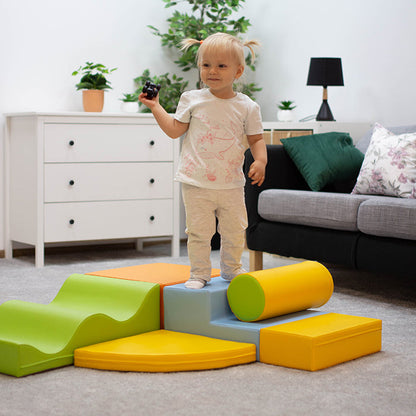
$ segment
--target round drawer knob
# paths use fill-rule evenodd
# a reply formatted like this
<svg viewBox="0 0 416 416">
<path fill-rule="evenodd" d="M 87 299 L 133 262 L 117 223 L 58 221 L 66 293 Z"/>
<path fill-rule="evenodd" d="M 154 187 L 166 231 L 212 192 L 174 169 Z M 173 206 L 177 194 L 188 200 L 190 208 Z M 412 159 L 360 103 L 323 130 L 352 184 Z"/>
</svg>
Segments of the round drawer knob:
<svg viewBox="0 0 416 416">
<path fill-rule="evenodd" d="M 156 141 L 152 140 L 149 142 L 150 146 L 154 146 L 155 142 Z"/>
<path fill-rule="evenodd" d="M 68 144 L 70 145 L 68 146 L 74 146 L 75 142 L 74 140 L 70 140 Z"/>
<path fill-rule="evenodd" d="M 72 225 L 76 222 L 75 221 L 74 219 L 70 219 L 69 222 L 70 225 Z"/>
<path fill-rule="evenodd" d="M 152 184 L 155 183 L 155 179 L 153 178 L 152 177 L 149 181 L 151 185 Z"/>
<path fill-rule="evenodd" d="M 69 183 L 70 186 L 72 186 L 76 183 L 75 182 L 74 180 L 70 180 Z"/>
<path fill-rule="evenodd" d="M 152 217 L 151 215 L 149 219 L 151 220 L 149 221 L 154 221 L 155 219 L 156 218 L 152 215 Z"/>
</svg>

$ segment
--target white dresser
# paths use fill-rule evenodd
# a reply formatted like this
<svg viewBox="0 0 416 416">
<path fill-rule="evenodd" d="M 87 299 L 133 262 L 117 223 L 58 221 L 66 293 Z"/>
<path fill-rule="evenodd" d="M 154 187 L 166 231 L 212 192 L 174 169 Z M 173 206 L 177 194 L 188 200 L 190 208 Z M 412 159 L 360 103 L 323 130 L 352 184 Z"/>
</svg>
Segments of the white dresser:
<svg viewBox="0 0 416 416">
<path fill-rule="evenodd" d="M 37 268 L 44 265 L 44 243 L 91 241 L 97 240 L 160 237 L 169 236 L 172 240 L 172 256 L 179 256 L 180 215 L 179 185 L 173 179 L 177 166 L 180 142 L 167 137 L 158 126 L 152 115 L 142 114 L 68 113 L 18 113 L 6 115 L 5 153 L 5 219 L 5 258 L 12 258 L 13 242 L 19 242 L 35 246 Z"/>
</svg>

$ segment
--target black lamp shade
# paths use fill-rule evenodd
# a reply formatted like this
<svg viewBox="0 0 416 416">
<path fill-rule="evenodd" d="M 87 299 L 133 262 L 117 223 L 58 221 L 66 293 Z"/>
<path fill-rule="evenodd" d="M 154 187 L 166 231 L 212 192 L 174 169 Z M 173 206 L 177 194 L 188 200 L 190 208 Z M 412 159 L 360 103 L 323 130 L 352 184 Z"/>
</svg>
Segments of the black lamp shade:
<svg viewBox="0 0 416 416">
<path fill-rule="evenodd" d="M 341 58 L 311 58 L 307 82 L 307 85 L 311 85 L 322 86 L 326 87 L 329 86 L 344 86 L 342 67 Z"/>
<path fill-rule="evenodd" d="M 307 85 L 318 86 L 323 86 L 323 101 L 319 111 L 316 117 L 316 121 L 335 121 L 329 106 L 328 103 L 328 99 L 327 86 L 344 86 L 341 58 L 311 58 L 307 82 Z"/>
</svg>

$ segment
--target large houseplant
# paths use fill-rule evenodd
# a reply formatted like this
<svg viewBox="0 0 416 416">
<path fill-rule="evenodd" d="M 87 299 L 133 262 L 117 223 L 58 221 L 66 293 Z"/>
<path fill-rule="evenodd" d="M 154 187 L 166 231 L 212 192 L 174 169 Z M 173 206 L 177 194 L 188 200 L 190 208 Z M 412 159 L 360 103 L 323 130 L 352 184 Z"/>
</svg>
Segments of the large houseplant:
<svg viewBox="0 0 416 416">
<path fill-rule="evenodd" d="M 95 64 L 91 62 L 86 62 L 84 66 L 80 66 L 77 70 L 73 71 L 72 75 L 76 76 L 81 73 L 82 76 L 80 82 L 76 84 L 76 90 L 83 90 L 83 103 L 84 111 L 89 112 L 101 112 L 104 104 L 104 91 L 112 88 L 110 83 L 107 79 L 105 75 L 110 74 L 118 68 L 109 69 L 102 64 Z"/>
<path fill-rule="evenodd" d="M 188 3 L 191 13 L 182 13 L 177 10 L 167 20 L 169 24 L 168 30 L 165 34 L 154 26 L 148 25 L 155 35 L 160 37 L 162 46 L 174 49 L 178 57 L 174 62 L 185 72 L 197 67 L 196 62 L 197 46 L 192 47 L 185 51 L 180 50 L 182 40 L 186 38 L 204 39 L 208 36 L 217 32 L 225 32 L 237 36 L 246 32 L 251 23 L 244 16 L 234 20 L 230 17 L 241 8 L 245 0 L 162 0 L 165 4 L 165 8 L 175 7 L 180 3 Z M 187 86 L 187 82 L 183 81 L 183 78 L 174 75 L 170 79 L 169 72 L 159 77 L 151 76 L 149 70 L 145 70 L 143 74 L 135 80 L 137 85 L 146 77 L 156 83 L 161 78 L 165 80 L 168 88 L 164 90 L 163 83 L 160 95 L 160 103 L 171 112 L 175 111 L 179 96 Z M 255 83 L 240 83 L 236 85 L 236 89 L 243 92 L 252 98 L 254 93 L 260 90 Z M 246 60 L 248 66 L 253 70 L 255 69 L 250 57 Z M 202 86 L 199 78 L 197 85 L 198 89 Z"/>
<path fill-rule="evenodd" d="M 147 69 L 143 71 L 142 75 L 135 78 L 134 81 L 140 93 L 143 86 L 147 80 L 151 79 L 153 83 L 162 85 L 161 86 L 160 102 L 167 112 L 174 113 L 176 109 L 178 98 L 185 90 L 189 82 L 174 74 L 170 78 L 168 73 L 158 76 L 151 76 L 150 71 Z M 144 106 L 141 110 L 143 112 L 150 112 L 149 108 Z"/>
</svg>

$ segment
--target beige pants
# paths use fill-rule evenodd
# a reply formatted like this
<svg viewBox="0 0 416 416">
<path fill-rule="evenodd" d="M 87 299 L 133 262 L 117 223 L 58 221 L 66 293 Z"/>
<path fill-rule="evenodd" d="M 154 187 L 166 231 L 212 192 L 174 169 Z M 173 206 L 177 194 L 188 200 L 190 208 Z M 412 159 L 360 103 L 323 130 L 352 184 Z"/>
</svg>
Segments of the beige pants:
<svg viewBox="0 0 416 416">
<path fill-rule="evenodd" d="M 218 231 L 221 235 L 220 264 L 222 278 L 230 280 L 242 272 L 241 256 L 244 248 L 245 236 L 245 230 L 247 226 L 247 216 L 244 198 L 244 188 L 221 190 L 204 189 L 182 183 L 182 193 L 186 214 L 186 232 L 188 236 L 188 254 L 191 266 L 191 278 L 199 278 L 210 282 L 211 270 L 210 254 L 211 250 L 211 240 L 216 230 L 216 218 L 218 218 Z"/>
</svg>

